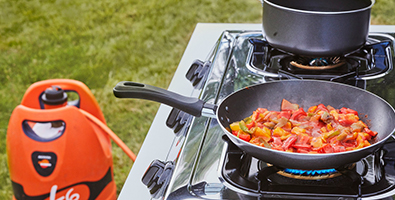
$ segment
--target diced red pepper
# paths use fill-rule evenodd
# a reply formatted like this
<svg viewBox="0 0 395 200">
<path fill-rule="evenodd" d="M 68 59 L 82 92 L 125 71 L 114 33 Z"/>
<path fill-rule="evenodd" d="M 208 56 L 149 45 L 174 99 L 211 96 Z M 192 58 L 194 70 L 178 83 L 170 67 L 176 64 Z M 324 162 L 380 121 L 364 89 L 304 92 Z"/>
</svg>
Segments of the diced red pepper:
<svg viewBox="0 0 395 200">
<path fill-rule="evenodd" d="M 281 146 L 282 144 L 281 138 L 276 136 L 273 136 L 272 138 L 273 140 L 272 144 L 276 146 Z"/>
<path fill-rule="evenodd" d="M 297 148 L 297 152 L 300 153 L 307 153 L 311 152 L 311 148 Z"/>
<path fill-rule="evenodd" d="M 297 140 L 297 136 L 293 135 L 292 135 L 289 137 L 283 142 L 282 147 L 285 151 L 286 150 L 290 148 L 296 141 Z"/>
<path fill-rule="evenodd" d="M 332 144 L 333 151 L 336 152 L 342 152 L 346 151 L 346 148 L 345 147 L 340 145 L 334 144 L 333 146 Z"/>
<path fill-rule="evenodd" d="M 251 117 L 254 121 L 258 119 L 259 119 L 260 115 L 266 112 L 268 110 L 263 108 L 259 108 L 255 111 L 254 111 L 252 116 Z"/>
<path fill-rule="evenodd" d="M 249 142 L 251 138 L 250 134 L 245 133 L 241 131 L 232 131 L 232 134 L 241 139 L 245 141 Z"/>
<path fill-rule="evenodd" d="M 248 123 L 246 123 L 246 127 L 250 130 L 251 128 L 255 126 L 255 122 L 256 121 L 252 120 Z"/>
<path fill-rule="evenodd" d="M 346 108 L 336 109 L 328 105 L 321 104 L 310 107 L 307 114 L 298 104 L 293 104 L 283 99 L 281 112 L 275 111 L 269 111 L 263 108 L 259 108 L 250 116 L 241 121 L 230 124 L 230 130 L 232 134 L 241 139 L 256 145 L 262 146 L 276 150 L 291 152 L 308 153 L 330 153 L 347 151 L 365 147 L 370 145 L 369 140 L 373 137 L 377 135 L 377 132 L 370 130 L 366 124 L 360 120 L 355 110 Z"/>
<path fill-rule="evenodd" d="M 299 140 L 296 142 L 299 144 L 307 144 L 309 142 L 310 138 L 310 136 L 306 134 L 303 134 L 299 135 Z"/>
<path fill-rule="evenodd" d="M 329 111 L 324 104 L 321 104 L 317 105 L 317 107 L 316 112 L 320 111 L 324 111 L 329 113 Z"/>
<path fill-rule="evenodd" d="M 264 112 L 269 111 L 267 109 L 263 108 L 259 108 L 256 110 L 259 114 L 263 114 Z"/>
<path fill-rule="evenodd" d="M 345 114 L 353 114 L 358 115 L 358 112 L 352 109 L 343 107 L 340 109 L 340 113 Z"/>
<path fill-rule="evenodd" d="M 334 151 L 333 147 L 329 144 L 325 144 L 325 146 L 324 144 L 322 148 L 325 153 L 333 153 Z"/>
<path fill-rule="evenodd" d="M 290 119 L 292 112 L 290 111 L 281 111 L 279 115 L 278 114 L 278 118 L 285 117 L 283 118 Z"/>
<path fill-rule="evenodd" d="M 338 120 L 341 125 L 344 126 L 352 126 L 350 125 L 358 121 L 359 119 L 360 118 L 356 115 L 352 114 L 345 114 L 342 118 Z"/>
<path fill-rule="evenodd" d="M 364 131 L 373 137 L 377 135 L 377 132 L 373 131 L 366 127 L 365 126 Z"/>
<path fill-rule="evenodd" d="M 239 132 L 239 130 L 235 131 L 232 131 L 232 134 L 236 136 L 238 136 Z"/>
<path fill-rule="evenodd" d="M 243 140 L 249 142 L 251 138 L 252 137 L 248 134 L 242 133 L 240 133 L 238 137 Z"/>
<path fill-rule="evenodd" d="M 299 149 L 297 148 L 311 149 L 311 145 L 307 144 L 298 144 L 296 143 L 292 145 L 292 147 L 296 148 Z"/>
<path fill-rule="evenodd" d="M 292 116 L 289 118 L 292 120 L 298 120 L 302 118 L 307 116 L 307 113 L 302 109 L 304 108 L 301 108 L 297 110 L 298 111 L 293 112 Z"/>
</svg>

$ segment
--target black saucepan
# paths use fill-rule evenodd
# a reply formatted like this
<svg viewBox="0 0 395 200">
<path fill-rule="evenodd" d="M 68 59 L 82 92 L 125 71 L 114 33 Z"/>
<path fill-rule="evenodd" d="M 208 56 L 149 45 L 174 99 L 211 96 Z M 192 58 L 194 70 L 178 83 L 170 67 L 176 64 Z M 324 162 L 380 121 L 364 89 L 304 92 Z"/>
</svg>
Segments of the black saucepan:
<svg viewBox="0 0 395 200">
<path fill-rule="evenodd" d="M 129 82 L 121 82 L 116 85 L 113 90 L 116 97 L 121 98 L 137 98 L 151 100 L 163 103 L 179 109 L 196 116 L 200 116 L 204 113 L 215 113 L 214 117 L 216 117 L 225 133 L 235 145 L 247 153 L 255 157 L 264 161 L 280 167 L 298 169 L 321 169 L 336 168 L 359 160 L 379 149 L 382 145 L 392 134 L 395 130 L 395 110 L 384 100 L 378 96 L 368 91 L 352 86 L 327 81 L 309 80 L 288 80 L 284 81 L 275 81 L 249 86 L 233 93 L 228 96 L 218 105 L 207 103 L 197 98 L 186 97 L 163 89 L 139 83 Z M 246 142 L 234 136 L 226 129 L 230 123 L 241 120 L 251 115 L 254 110 L 259 107 L 266 108 L 269 110 L 280 110 L 280 106 L 282 99 L 286 99 L 297 104 L 306 109 L 311 106 L 321 103 L 325 105 L 330 105 L 336 108 L 347 107 L 359 111 L 359 118 L 369 125 L 371 130 L 379 132 L 371 146 L 356 150 L 338 153 L 316 154 L 310 154 L 283 152 L 262 147 Z"/>
<path fill-rule="evenodd" d="M 343 55 L 359 48 L 365 44 L 368 34 L 370 22 L 370 12 L 375 0 L 261 0 L 263 7 L 263 29 L 267 41 L 273 46 L 295 54 L 309 56 L 338 56 Z"/>
</svg>

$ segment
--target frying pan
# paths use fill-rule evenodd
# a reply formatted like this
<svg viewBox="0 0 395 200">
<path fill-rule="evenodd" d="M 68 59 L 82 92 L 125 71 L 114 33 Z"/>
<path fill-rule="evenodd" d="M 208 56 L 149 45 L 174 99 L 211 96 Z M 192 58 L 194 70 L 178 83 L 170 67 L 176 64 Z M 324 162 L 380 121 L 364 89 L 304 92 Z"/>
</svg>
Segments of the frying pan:
<svg viewBox="0 0 395 200">
<path fill-rule="evenodd" d="M 378 150 L 383 144 L 392 134 L 395 130 L 395 111 L 390 104 L 378 96 L 368 91 L 355 87 L 334 82 L 314 80 L 284 80 L 268 82 L 246 87 L 235 92 L 226 97 L 220 104 L 216 105 L 205 102 L 197 98 L 186 97 L 160 88 L 139 83 L 125 81 L 117 84 L 113 90 L 115 96 L 119 98 L 137 98 L 157 101 L 179 109 L 198 117 L 204 115 L 211 117 L 216 117 L 225 134 L 229 137 L 232 142 L 245 152 L 261 160 L 279 167 L 297 169 L 322 169 L 337 168 L 352 163 L 356 162 L 365 157 Z M 315 154 L 311 154 L 284 152 L 258 146 L 244 141 L 231 134 L 226 128 L 233 122 L 241 120 L 251 115 L 258 107 L 265 108 L 269 110 L 280 110 L 280 106 L 282 99 L 286 99 L 291 102 L 296 103 L 306 109 L 311 106 L 321 103 L 325 105 L 330 105 L 336 108 L 347 107 L 359 112 L 359 116 L 361 120 L 368 124 L 371 130 L 378 132 L 372 145 L 361 149 L 337 153 Z"/>
</svg>

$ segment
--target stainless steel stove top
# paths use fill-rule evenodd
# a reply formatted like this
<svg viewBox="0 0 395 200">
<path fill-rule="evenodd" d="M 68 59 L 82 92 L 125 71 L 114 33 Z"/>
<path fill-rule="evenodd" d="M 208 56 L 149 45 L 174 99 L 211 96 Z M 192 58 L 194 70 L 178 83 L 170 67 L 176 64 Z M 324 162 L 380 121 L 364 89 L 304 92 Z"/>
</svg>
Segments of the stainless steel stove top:
<svg viewBox="0 0 395 200">
<path fill-rule="evenodd" d="M 223 165 L 224 149 L 228 148 L 222 137 L 223 133 L 216 120 L 205 117 L 193 118 L 181 113 L 182 117 L 175 122 L 169 115 L 171 108 L 161 105 L 136 161 L 118 199 L 128 199 L 132 196 L 142 197 L 138 199 L 147 199 L 151 198 L 149 191 L 141 180 L 152 160 L 160 160 L 163 166 L 172 166 L 167 168 L 171 178 L 160 181 L 169 183 L 167 188 L 157 188 L 150 183 L 149 187 L 154 188 L 154 197 L 170 199 L 258 199 L 263 195 L 232 188 L 229 184 L 225 183 L 220 169 Z M 188 96 L 198 97 L 211 103 L 218 103 L 229 94 L 236 90 L 246 86 L 267 81 L 272 78 L 255 67 L 250 65 L 250 58 L 252 52 L 250 38 L 263 39 L 259 24 L 198 24 L 173 79 L 169 89 Z M 362 80 L 364 87 L 395 105 L 395 73 L 390 69 L 386 75 L 371 79 Z M 195 74 L 187 76 L 195 81 L 192 85 L 185 77 L 191 64 L 197 58 L 205 61 L 196 64 L 201 66 L 200 71 L 207 71 L 206 75 Z M 395 26 L 371 26 L 370 32 L 387 33 L 390 38 L 395 36 Z M 392 195 L 395 191 L 391 190 L 375 197 L 383 198 Z M 392 58 L 385 58 L 388 62 L 392 62 Z M 205 81 L 199 82 L 195 79 L 204 79 Z M 147 184 L 149 179 L 142 180 Z M 174 127 L 171 130 L 168 126 Z M 175 135 L 173 130 L 177 130 Z"/>
</svg>

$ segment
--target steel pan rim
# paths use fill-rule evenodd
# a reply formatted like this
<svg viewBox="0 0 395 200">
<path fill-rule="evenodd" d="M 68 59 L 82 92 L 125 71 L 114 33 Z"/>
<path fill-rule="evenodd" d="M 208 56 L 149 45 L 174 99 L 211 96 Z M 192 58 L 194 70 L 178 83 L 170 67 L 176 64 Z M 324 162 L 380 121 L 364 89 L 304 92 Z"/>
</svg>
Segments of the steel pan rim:
<svg viewBox="0 0 395 200">
<path fill-rule="evenodd" d="M 273 3 L 268 0 L 263 0 L 263 2 L 271 6 L 282 10 L 294 12 L 299 13 L 309 14 L 328 15 L 335 15 L 348 14 L 360 12 L 363 12 L 372 8 L 375 3 L 375 0 L 370 0 L 371 4 L 369 6 L 359 9 L 343 11 L 337 11 L 339 12 L 333 11 L 328 11 L 330 12 L 324 11 L 314 11 L 304 10 L 292 8 L 287 7 L 283 6 Z M 263 7 L 263 4 L 262 5 Z"/>
</svg>

